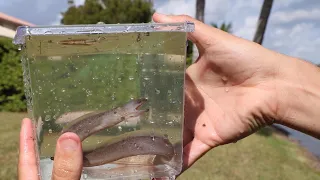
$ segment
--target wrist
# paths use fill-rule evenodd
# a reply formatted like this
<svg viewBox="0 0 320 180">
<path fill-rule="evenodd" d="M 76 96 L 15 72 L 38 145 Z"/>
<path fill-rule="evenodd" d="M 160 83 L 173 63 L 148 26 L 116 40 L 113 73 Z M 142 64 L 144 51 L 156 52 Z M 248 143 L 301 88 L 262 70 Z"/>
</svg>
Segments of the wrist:
<svg viewBox="0 0 320 180">
<path fill-rule="evenodd" d="M 308 62 L 299 59 L 281 55 L 281 60 L 279 57 L 279 76 L 276 83 L 278 85 L 277 89 L 278 97 L 277 119 L 277 123 L 284 125 L 313 136 L 320 138 L 320 124 L 318 119 L 320 119 L 320 69 L 314 65 Z"/>
</svg>

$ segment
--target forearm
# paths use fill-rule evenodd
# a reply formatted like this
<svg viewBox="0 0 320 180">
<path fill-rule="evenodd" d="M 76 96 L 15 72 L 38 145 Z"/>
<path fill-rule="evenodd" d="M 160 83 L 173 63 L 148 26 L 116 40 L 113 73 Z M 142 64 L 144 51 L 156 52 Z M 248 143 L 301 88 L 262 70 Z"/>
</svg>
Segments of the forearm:
<svg viewBox="0 0 320 180">
<path fill-rule="evenodd" d="M 312 64 L 302 60 L 285 56 L 279 62 L 281 71 L 279 71 L 279 77 L 281 77 L 278 82 L 279 86 L 277 87 L 279 103 L 278 104 L 278 113 L 279 117 L 278 123 L 292 128 L 310 135 L 320 139 L 320 68 Z"/>
</svg>

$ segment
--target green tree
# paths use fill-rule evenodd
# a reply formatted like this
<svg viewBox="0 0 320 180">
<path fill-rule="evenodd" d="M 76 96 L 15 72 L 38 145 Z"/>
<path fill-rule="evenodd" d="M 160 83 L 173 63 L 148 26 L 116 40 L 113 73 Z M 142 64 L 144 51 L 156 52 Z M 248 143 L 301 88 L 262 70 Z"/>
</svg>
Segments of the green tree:
<svg viewBox="0 0 320 180">
<path fill-rule="evenodd" d="M 1 72 L 0 81 L 0 111 L 26 111 L 26 106 L 24 93 L 23 82 L 22 70 L 19 52 L 16 46 L 12 43 L 10 38 L 0 37 L 0 74 Z"/>
<path fill-rule="evenodd" d="M 232 33 L 232 24 L 230 23 L 226 24 L 228 23 L 223 22 L 220 26 L 216 23 L 211 23 L 211 27 L 212 25 L 214 27 L 222 30 L 229 33 Z"/>
<path fill-rule="evenodd" d="M 151 17 L 154 12 L 152 2 L 144 0 L 120 0 L 122 1 L 116 0 L 86 0 L 84 5 L 76 6 L 69 2 L 69 7 L 66 12 L 62 12 L 63 18 L 61 19 L 61 23 L 66 25 L 75 24 L 95 24 L 99 22 L 103 22 L 107 24 L 126 23 L 146 23 L 151 21 Z"/>
</svg>

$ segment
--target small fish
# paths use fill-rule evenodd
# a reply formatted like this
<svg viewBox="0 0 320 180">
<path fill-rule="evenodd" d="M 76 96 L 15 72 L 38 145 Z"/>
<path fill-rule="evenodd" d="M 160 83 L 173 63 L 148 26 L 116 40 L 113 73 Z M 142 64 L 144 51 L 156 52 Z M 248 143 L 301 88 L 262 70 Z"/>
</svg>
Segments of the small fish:
<svg viewBox="0 0 320 180">
<path fill-rule="evenodd" d="M 83 159 L 83 166 L 88 167 L 102 165 L 108 163 L 113 162 L 120 159 L 128 157 L 133 157 L 139 155 L 150 155 L 145 159 L 143 159 L 143 164 L 153 162 L 153 160 L 155 155 L 163 157 L 165 159 L 170 160 L 174 155 L 174 149 L 172 145 L 169 140 L 163 137 L 159 136 L 155 136 L 151 137 L 151 136 L 145 135 L 143 136 L 130 136 L 119 141 L 114 143 L 104 145 L 98 148 L 91 151 L 84 152 Z M 130 161 L 131 158 L 127 158 L 126 160 Z"/>
<path fill-rule="evenodd" d="M 134 117 L 136 117 L 144 113 L 149 111 L 148 109 L 142 110 L 138 110 L 138 108 L 144 104 L 148 100 L 144 98 L 140 98 L 140 99 L 133 100 L 129 102 L 123 106 L 119 107 L 106 111 L 101 111 L 89 113 L 82 116 L 81 116 L 73 121 L 71 125 L 65 128 L 61 133 L 70 132 L 76 133 L 79 136 L 81 141 L 82 141 L 89 136 L 102 130 L 108 128 L 112 127 L 119 123 Z"/>
<path fill-rule="evenodd" d="M 109 163 L 120 164 L 124 165 L 133 162 L 151 167 L 156 164 L 162 164 L 164 163 L 172 165 L 174 167 L 180 167 L 175 164 L 180 162 L 179 157 L 181 156 L 176 156 L 181 150 L 180 144 L 172 145 L 168 138 L 161 136 L 139 135 L 132 136 L 129 136 L 116 142 L 103 144 L 103 145 L 93 150 L 83 151 L 83 166 L 88 167 L 97 166 Z M 81 141 L 82 141 L 91 135 L 104 129 L 112 127 L 119 123 L 141 115 L 142 114 L 149 111 L 149 109 L 141 110 L 137 109 L 144 104 L 148 100 L 144 98 L 140 98 L 129 102 L 123 106 L 106 111 L 92 112 L 81 116 L 72 121 L 72 124 L 64 129 L 61 133 L 70 132 L 76 133 L 79 136 Z M 50 160 L 55 160 L 52 156 Z"/>
</svg>

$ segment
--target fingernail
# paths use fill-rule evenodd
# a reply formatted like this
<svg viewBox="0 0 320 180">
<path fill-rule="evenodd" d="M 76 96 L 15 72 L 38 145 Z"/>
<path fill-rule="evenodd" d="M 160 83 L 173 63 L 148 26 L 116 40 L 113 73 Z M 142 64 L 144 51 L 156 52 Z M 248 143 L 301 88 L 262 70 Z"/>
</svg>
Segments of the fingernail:
<svg viewBox="0 0 320 180">
<path fill-rule="evenodd" d="M 73 151 L 77 149 L 78 147 L 78 142 L 71 138 L 65 137 L 66 138 L 62 138 L 60 141 L 60 144 L 63 149 L 69 151 Z"/>
</svg>

